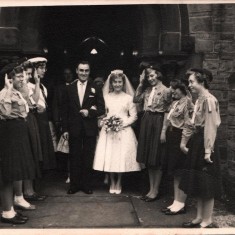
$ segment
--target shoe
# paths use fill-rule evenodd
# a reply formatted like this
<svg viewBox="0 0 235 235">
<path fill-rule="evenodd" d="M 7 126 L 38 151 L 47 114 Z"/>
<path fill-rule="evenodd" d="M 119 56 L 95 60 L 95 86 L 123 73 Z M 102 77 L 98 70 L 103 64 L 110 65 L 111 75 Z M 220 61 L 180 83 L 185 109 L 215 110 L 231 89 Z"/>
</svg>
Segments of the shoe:
<svg viewBox="0 0 235 235">
<path fill-rule="evenodd" d="M 139 199 L 144 201 L 147 197 L 148 196 L 144 195 L 140 197 L 141 198 Z"/>
<path fill-rule="evenodd" d="M 171 209 L 167 207 L 163 208 L 161 210 L 162 213 L 165 213 Z"/>
<path fill-rule="evenodd" d="M 192 222 L 191 220 L 190 222 L 186 222 L 182 224 L 182 227 L 185 228 L 198 228 L 200 225 L 200 223 L 195 223 L 197 224 L 193 223 Z"/>
<path fill-rule="evenodd" d="M 70 188 L 67 192 L 67 194 L 74 194 L 80 191 L 80 189 L 74 188 Z"/>
<path fill-rule="evenodd" d="M 16 212 L 16 216 L 23 220 L 24 220 L 28 221 L 29 219 L 27 216 L 23 215 L 19 212 Z"/>
<path fill-rule="evenodd" d="M 48 197 L 44 195 L 40 195 L 36 193 L 32 194 L 34 195 L 24 195 L 24 198 L 28 201 L 43 201 Z"/>
<path fill-rule="evenodd" d="M 36 210 L 36 206 L 31 204 L 27 207 L 23 206 L 16 202 L 14 202 L 14 206 L 18 209 L 26 211 L 29 211 Z"/>
<path fill-rule="evenodd" d="M 27 221 L 23 219 L 16 215 L 14 217 L 9 219 L 10 218 L 7 218 L 1 217 L 1 221 L 2 223 L 17 224 L 25 224 L 26 222 Z"/>
<path fill-rule="evenodd" d="M 210 224 L 205 227 L 202 227 L 199 223 L 197 227 L 198 228 L 219 228 L 212 223 Z"/>
<path fill-rule="evenodd" d="M 109 192 L 110 194 L 114 194 L 116 191 L 117 190 L 113 189 L 110 188 Z"/>
<path fill-rule="evenodd" d="M 68 177 L 65 183 L 67 184 L 70 183 L 70 178 Z"/>
<path fill-rule="evenodd" d="M 80 190 L 86 194 L 93 194 L 93 191 L 92 190 L 87 188 L 84 188 Z"/>
<path fill-rule="evenodd" d="M 186 210 L 184 206 L 183 208 L 178 211 L 174 212 L 176 211 L 171 211 L 170 209 L 165 212 L 165 215 L 172 215 L 185 214 L 186 212 Z"/>
<path fill-rule="evenodd" d="M 120 189 L 116 189 L 115 192 L 117 194 L 121 194 L 122 190 L 122 186 Z"/>
<path fill-rule="evenodd" d="M 145 197 L 147 198 L 143 201 L 148 202 L 152 202 L 160 199 L 160 195 L 158 194 L 155 198 Z"/>
</svg>

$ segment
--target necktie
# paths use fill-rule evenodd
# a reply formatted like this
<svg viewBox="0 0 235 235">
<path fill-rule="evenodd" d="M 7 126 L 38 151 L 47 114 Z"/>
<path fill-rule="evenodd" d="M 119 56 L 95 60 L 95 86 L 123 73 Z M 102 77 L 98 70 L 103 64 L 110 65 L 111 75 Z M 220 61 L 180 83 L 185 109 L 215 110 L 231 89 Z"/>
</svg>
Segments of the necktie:
<svg viewBox="0 0 235 235">
<path fill-rule="evenodd" d="M 155 91 L 156 87 L 152 87 L 152 90 L 149 97 L 147 106 L 150 107 L 152 105 Z"/>
<path fill-rule="evenodd" d="M 193 113 L 191 121 L 194 125 L 195 120 L 196 112 L 198 108 L 198 99 L 195 104 Z"/>
<path fill-rule="evenodd" d="M 47 105 L 46 98 L 47 98 L 45 93 L 44 88 L 42 84 L 40 84 L 40 88 L 45 102 L 45 106 L 47 107 Z"/>
<path fill-rule="evenodd" d="M 82 107 L 84 96 L 84 83 L 80 83 L 79 87 L 80 89 L 79 90 L 79 94 L 80 104 Z"/>
<path fill-rule="evenodd" d="M 25 104 L 26 113 L 30 112 L 29 111 L 29 107 L 27 101 L 25 100 L 20 92 L 17 92 L 17 93 L 21 99 L 22 99 Z"/>
<path fill-rule="evenodd" d="M 170 111 L 167 117 L 167 121 L 168 119 L 169 121 L 170 117 L 175 109 L 179 102 L 178 100 L 173 106 Z"/>
</svg>

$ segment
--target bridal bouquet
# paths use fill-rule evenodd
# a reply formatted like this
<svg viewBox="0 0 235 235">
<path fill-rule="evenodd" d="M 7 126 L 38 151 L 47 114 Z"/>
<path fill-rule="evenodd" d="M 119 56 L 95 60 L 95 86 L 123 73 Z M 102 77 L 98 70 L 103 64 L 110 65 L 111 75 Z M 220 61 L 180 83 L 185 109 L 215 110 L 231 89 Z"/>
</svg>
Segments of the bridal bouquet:
<svg viewBox="0 0 235 235">
<path fill-rule="evenodd" d="M 111 131 L 114 132 L 118 132 L 122 129 L 122 125 L 123 123 L 122 119 L 116 116 L 111 116 L 111 117 L 104 119 L 103 122 L 104 128 L 106 132 L 107 133 Z"/>
</svg>

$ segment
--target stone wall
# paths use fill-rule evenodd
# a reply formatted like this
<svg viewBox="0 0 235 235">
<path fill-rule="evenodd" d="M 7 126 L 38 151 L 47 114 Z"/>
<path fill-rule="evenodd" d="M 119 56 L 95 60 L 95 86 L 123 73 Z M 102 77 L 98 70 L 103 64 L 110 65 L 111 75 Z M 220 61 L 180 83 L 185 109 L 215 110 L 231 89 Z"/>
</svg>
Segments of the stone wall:
<svg viewBox="0 0 235 235">
<path fill-rule="evenodd" d="M 221 152 L 221 158 L 223 173 L 225 176 L 226 182 L 233 182 L 235 177 L 235 133 L 234 135 L 235 127 L 235 96 L 234 94 L 235 90 L 231 90 L 229 85 L 228 80 L 235 70 L 234 66 L 235 64 L 235 43 L 234 39 L 235 33 L 235 4 L 204 4 L 202 5 L 188 5 L 190 25 L 190 35 L 195 37 L 195 49 L 196 53 L 203 53 L 203 67 L 213 72 L 214 80 L 211 89 L 212 93 L 216 96 L 219 101 L 220 105 L 222 123 L 218 131 L 218 140 Z"/>
</svg>

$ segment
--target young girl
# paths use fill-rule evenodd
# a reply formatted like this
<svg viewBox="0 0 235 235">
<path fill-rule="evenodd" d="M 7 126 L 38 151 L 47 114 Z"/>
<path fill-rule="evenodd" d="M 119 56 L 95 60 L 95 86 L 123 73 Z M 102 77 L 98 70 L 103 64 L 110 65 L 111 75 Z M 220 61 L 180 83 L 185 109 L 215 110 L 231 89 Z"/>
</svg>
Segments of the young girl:
<svg viewBox="0 0 235 235">
<path fill-rule="evenodd" d="M 197 214 L 195 219 L 182 225 L 186 228 L 198 227 L 209 228 L 213 227 L 212 220 L 212 216 L 214 204 L 214 197 L 220 197 L 221 193 L 221 182 L 220 167 L 218 149 L 215 140 L 216 140 L 217 130 L 221 122 L 219 108 L 219 104 L 216 98 L 208 91 L 209 85 L 213 78 L 211 73 L 207 70 L 203 69 L 191 69 L 188 73 L 189 88 L 194 93 L 198 94 L 198 98 L 195 104 L 194 111 L 191 122 L 195 129 L 193 133 L 185 166 L 185 171 L 181 178 L 179 188 L 184 191 L 185 194 L 193 196 L 197 198 Z M 187 151 L 186 145 L 189 137 L 190 130 L 184 129 L 183 136 L 181 143 L 181 147 L 182 151 Z"/>
<path fill-rule="evenodd" d="M 38 176 L 37 166 L 33 159 L 28 129 L 26 122 L 26 118 L 28 114 L 29 108 L 27 103 L 21 94 L 18 90 L 24 86 L 24 82 L 23 67 L 12 67 L 12 71 L 9 73 L 10 81 L 6 74 L 5 81 L 5 88 L 1 91 L 0 108 L 0 113 L 1 119 L 5 120 L 2 125 L 4 130 L 0 133 L 1 145 L 2 147 L 0 156 L 1 160 L 1 199 L 3 210 L 1 221 L 5 223 L 22 224 L 26 222 L 28 218 L 15 212 L 13 206 L 13 182 L 33 179 Z M 15 205 L 22 207 L 30 206 L 31 205 L 24 200 L 23 195 L 15 196 Z"/>
<path fill-rule="evenodd" d="M 122 124 L 121 129 L 118 133 L 109 132 L 107 134 L 103 125 L 98 141 L 94 161 L 93 168 L 100 171 L 109 172 L 111 182 L 110 193 L 120 194 L 122 190 L 122 186 L 121 181 L 123 172 L 141 171 L 140 165 L 136 161 L 137 141 L 134 132 L 130 126 L 137 120 L 137 113 L 135 104 L 133 102 L 134 91 L 129 81 L 122 70 L 114 70 L 111 74 L 105 84 L 103 90 L 107 115 L 106 119 L 114 115 L 122 119 Z M 115 173 L 117 176 L 117 180 L 115 180 Z"/>
<path fill-rule="evenodd" d="M 160 70 L 157 66 L 151 66 L 145 69 L 143 73 L 140 77 L 140 83 L 137 89 L 134 99 L 135 103 L 144 103 L 144 114 L 141 123 L 138 145 L 137 158 L 137 162 L 144 164 L 148 168 L 150 184 L 150 189 L 147 195 L 140 198 L 146 202 L 151 202 L 159 198 L 159 187 L 162 175 L 162 149 L 163 147 L 160 141 L 160 137 L 162 129 L 164 117 L 164 114 L 168 109 L 171 102 L 171 98 L 169 94 L 169 89 L 165 86 L 162 83 L 163 76 Z"/>
<path fill-rule="evenodd" d="M 185 211 L 185 203 L 187 196 L 183 191 L 178 188 L 179 185 L 183 167 L 187 158 L 186 153 L 180 149 L 180 145 L 182 137 L 182 131 L 189 126 L 190 118 L 193 111 L 194 106 L 188 94 L 187 87 L 183 84 L 179 83 L 174 87 L 174 91 L 173 95 L 175 100 L 171 106 L 170 112 L 165 114 L 164 123 L 161 134 L 161 142 L 164 143 L 166 142 L 166 156 L 164 159 L 164 167 L 163 167 L 167 174 L 174 177 L 174 200 L 173 204 L 161 210 L 163 212 L 167 215 L 175 215 L 187 212 Z"/>
</svg>

